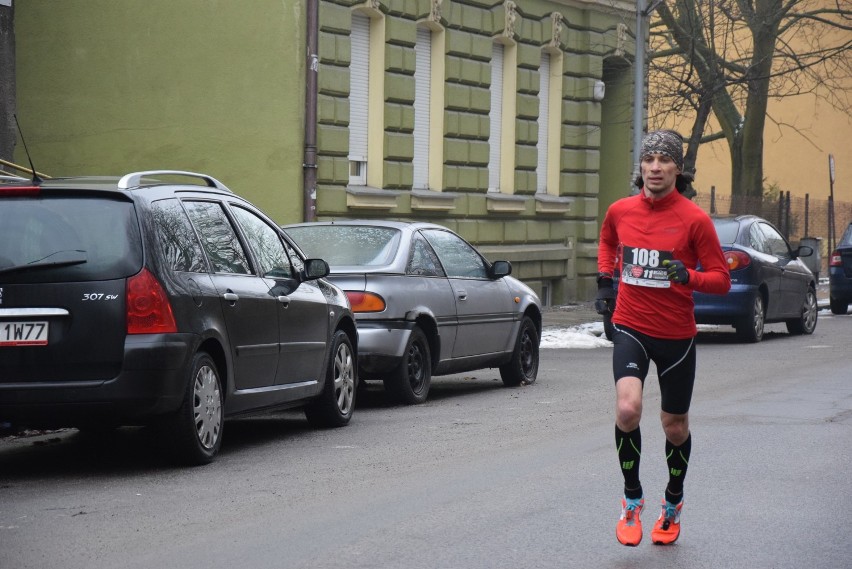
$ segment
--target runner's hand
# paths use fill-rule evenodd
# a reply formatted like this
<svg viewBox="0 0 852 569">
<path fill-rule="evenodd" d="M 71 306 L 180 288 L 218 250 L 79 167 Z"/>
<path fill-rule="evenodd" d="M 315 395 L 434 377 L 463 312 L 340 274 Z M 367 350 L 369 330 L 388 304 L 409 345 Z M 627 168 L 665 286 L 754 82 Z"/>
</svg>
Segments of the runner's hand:
<svg viewBox="0 0 852 569">
<path fill-rule="evenodd" d="M 597 313 L 601 315 L 612 315 L 615 309 L 616 299 L 616 293 L 613 287 L 613 282 L 611 278 L 601 278 L 598 282 L 598 290 L 594 305 Z"/>
<path fill-rule="evenodd" d="M 688 283 L 689 279 L 689 273 L 683 262 L 679 260 L 664 260 L 662 264 L 667 270 L 667 276 L 670 281 L 676 282 L 682 284 Z"/>
</svg>

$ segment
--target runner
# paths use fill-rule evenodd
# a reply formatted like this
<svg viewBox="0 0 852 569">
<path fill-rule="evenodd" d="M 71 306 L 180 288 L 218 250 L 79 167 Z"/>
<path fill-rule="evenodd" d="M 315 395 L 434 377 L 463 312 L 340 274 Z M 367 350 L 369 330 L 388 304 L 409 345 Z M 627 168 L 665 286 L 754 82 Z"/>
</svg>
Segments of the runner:
<svg viewBox="0 0 852 569">
<path fill-rule="evenodd" d="M 648 133 L 643 139 L 640 157 L 641 176 L 635 181 L 641 193 L 617 201 L 608 209 L 601 229 L 598 262 L 599 271 L 596 310 L 601 314 L 611 314 L 613 326 L 613 368 L 616 390 L 616 447 L 624 481 L 621 516 L 616 527 L 616 538 L 624 545 L 637 546 L 642 538 L 641 513 L 644 506 L 643 490 L 639 478 L 641 447 L 640 425 L 644 381 L 652 361 L 656 366 L 661 395 L 661 422 L 666 437 L 665 454 L 670 477 L 662 502 L 662 511 L 652 531 L 652 541 L 657 544 L 671 544 L 679 537 L 684 483 L 692 443 L 688 418 L 696 367 L 695 337 L 696 333 L 692 291 L 724 294 L 730 289 L 730 276 L 713 223 L 705 212 L 681 194 L 692 177 L 683 173 L 683 139 L 675 131 L 663 130 Z M 616 257 L 620 262 L 620 280 L 616 302 L 613 279 Z"/>
</svg>

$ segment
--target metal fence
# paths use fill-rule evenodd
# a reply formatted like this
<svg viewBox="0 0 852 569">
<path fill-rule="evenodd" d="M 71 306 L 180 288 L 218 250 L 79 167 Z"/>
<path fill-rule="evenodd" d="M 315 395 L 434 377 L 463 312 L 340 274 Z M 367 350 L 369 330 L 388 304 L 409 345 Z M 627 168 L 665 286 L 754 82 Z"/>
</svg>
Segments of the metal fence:
<svg viewBox="0 0 852 569">
<path fill-rule="evenodd" d="M 852 219 L 852 202 L 840 202 L 829 199 L 818 200 L 810 198 L 808 193 L 803 197 L 794 197 L 788 192 L 781 192 L 777 198 L 748 198 L 716 195 L 714 188 L 710 193 L 700 194 L 693 198 L 694 202 L 710 214 L 727 215 L 733 211 L 739 214 L 754 214 L 769 220 L 783 233 L 795 248 L 804 237 L 809 245 L 818 245 L 820 260 L 820 274 L 824 276 L 828 275 L 828 262 L 831 251 Z"/>
</svg>

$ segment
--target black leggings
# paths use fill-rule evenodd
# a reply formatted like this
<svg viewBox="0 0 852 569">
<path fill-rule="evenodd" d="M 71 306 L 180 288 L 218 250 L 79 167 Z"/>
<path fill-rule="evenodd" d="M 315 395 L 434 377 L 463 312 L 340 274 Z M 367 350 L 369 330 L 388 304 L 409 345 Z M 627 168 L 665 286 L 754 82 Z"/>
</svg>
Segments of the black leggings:
<svg viewBox="0 0 852 569">
<path fill-rule="evenodd" d="M 685 414 L 689 411 L 695 378 L 696 360 L 695 338 L 676 340 L 654 338 L 622 325 L 615 325 L 613 336 L 613 374 L 616 382 L 623 377 L 637 377 L 644 383 L 651 361 L 656 364 L 661 394 L 661 407 L 663 411 L 672 414 Z"/>
</svg>

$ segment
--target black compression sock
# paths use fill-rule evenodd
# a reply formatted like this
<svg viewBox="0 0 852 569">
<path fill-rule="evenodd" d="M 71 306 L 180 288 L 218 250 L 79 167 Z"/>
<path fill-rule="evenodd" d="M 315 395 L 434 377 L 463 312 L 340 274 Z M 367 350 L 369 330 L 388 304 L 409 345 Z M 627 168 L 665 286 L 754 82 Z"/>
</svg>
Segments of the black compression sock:
<svg viewBox="0 0 852 569">
<path fill-rule="evenodd" d="M 683 444 L 676 446 L 666 439 L 666 459 L 669 470 L 669 480 L 665 494 L 668 501 L 676 504 L 682 499 L 684 479 L 687 469 L 691 451 L 691 433 Z"/>
<path fill-rule="evenodd" d="M 639 427 L 628 433 L 624 432 L 616 426 L 615 432 L 617 451 L 621 469 L 624 477 L 625 495 L 627 498 L 636 499 L 641 498 L 643 494 L 641 484 L 639 478 L 639 468 L 641 452 L 641 432 Z"/>
</svg>

